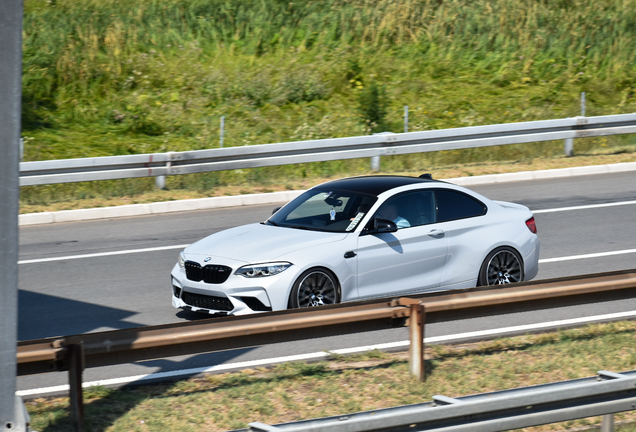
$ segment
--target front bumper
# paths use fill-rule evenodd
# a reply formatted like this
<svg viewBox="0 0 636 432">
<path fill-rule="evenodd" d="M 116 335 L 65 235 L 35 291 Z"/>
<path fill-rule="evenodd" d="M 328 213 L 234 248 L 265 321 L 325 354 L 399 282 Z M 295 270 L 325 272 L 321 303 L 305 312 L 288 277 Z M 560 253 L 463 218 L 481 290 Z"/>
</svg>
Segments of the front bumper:
<svg viewBox="0 0 636 432">
<path fill-rule="evenodd" d="M 294 279 L 295 272 L 291 268 L 275 276 L 256 278 L 246 278 L 242 276 L 233 274 L 236 269 L 232 268 L 232 273 L 227 280 L 219 284 L 197 282 L 187 279 L 185 272 L 176 264 L 171 274 L 171 294 L 173 307 L 217 316 L 232 315 L 243 315 L 268 311 L 286 309 L 290 289 Z"/>
</svg>

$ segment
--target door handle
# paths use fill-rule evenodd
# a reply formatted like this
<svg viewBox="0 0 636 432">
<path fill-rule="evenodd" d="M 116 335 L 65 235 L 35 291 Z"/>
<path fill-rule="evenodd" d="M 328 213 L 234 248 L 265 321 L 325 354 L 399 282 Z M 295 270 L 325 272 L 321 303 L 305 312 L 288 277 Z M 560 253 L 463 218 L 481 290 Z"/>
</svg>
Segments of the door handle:
<svg viewBox="0 0 636 432">
<path fill-rule="evenodd" d="M 434 229 L 427 234 L 432 237 L 439 236 L 443 235 L 445 233 L 444 230 L 438 229 Z"/>
</svg>

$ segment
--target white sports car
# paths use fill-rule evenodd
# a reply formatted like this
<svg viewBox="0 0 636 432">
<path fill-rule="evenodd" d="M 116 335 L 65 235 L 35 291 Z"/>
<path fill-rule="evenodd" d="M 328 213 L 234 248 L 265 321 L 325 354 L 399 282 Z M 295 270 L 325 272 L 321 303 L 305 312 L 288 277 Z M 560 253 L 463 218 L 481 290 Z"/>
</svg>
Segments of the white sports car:
<svg viewBox="0 0 636 432">
<path fill-rule="evenodd" d="M 340 179 L 315 186 L 273 213 L 267 221 L 237 227 L 213 234 L 185 248 L 172 271 L 172 303 L 174 307 L 216 315 L 238 315 L 428 292 L 527 281 L 537 275 L 540 244 L 533 215 L 527 207 L 512 203 L 493 201 L 465 188 L 433 179 L 426 173 L 419 178 L 398 176 L 371 176 Z"/>
</svg>

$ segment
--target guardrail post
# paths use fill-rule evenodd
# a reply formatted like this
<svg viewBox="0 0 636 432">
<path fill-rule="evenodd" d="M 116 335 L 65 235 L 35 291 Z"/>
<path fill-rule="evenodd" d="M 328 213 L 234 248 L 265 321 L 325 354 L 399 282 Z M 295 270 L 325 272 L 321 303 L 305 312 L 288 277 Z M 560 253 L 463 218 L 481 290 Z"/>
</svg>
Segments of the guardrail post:
<svg viewBox="0 0 636 432">
<path fill-rule="evenodd" d="M 607 415 L 603 415 L 601 425 L 601 432 L 614 432 L 614 415 L 612 414 L 605 414 Z"/>
<path fill-rule="evenodd" d="M 569 138 L 564 140 L 564 154 L 568 157 L 574 156 L 573 155 L 573 138 Z M 581 117 L 585 117 L 586 107 L 586 97 L 585 92 L 581 92 L 581 96 L 580 100 L 581 104 Z"/>
<path fill-rule="evenodd" d="M 378 172 L 380 169 L 380 156 L 372 156 L 371 159 L 371 170 L 375 172 Z"/>
<path fill-rule="evenodd" d="M 155 185 L 157 189 L 165 189 L 166 183 L 166 176 L 158 176 L 156 177 L 155 178 Z"/>
<path fill-rule="evenodd" d="M 424 343 L 425 306 L 418 303 L 410 305 L 409 331 L 410 335 L 409 355 L 410 375 L 421 382 L 425 381 Z"/>
<path fill-rule="evenodd" d="M 69 369 L 70 401 L 72 417 L 76 432 L 85 432 L 84 423 L 83 387 L 82 389 L 84 362 L 84 353 L 83 344 L 71 344 L 67 346 L 67 350 Z"/>
<path fill-rule="evenodd" d="M 569 157 L 573 156 L 573 138 L 569 138 L 564 140 L 564 154 Z"/>
<path fill-rule="evenodd" d="M 157 189 L 165 189 L 166 185 L 166 175 L 162 175 L 164 176 L 156 176 L 155 179 L 155 185 Z M 170 170 L 172 165 L 172 156 L 174 152 L 167 152 L 166 155 L 167 155 L 166 168 L 167 173 L 170 174 Z"/>
</svg>

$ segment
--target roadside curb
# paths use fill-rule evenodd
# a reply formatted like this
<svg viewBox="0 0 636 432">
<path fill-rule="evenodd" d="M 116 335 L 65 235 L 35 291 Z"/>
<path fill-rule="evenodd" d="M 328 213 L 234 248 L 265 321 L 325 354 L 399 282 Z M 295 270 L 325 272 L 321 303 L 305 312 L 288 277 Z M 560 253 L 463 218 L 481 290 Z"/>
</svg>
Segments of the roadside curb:
<svg viewBox="0 0 636 432">
<path fill-rule="evenodd" d="M 24 214 L 19 215 L 19 225 L 23 226 L 114 218 L 188 211 L 276 203 L 285 203 L 300 195 L 304 190 L 220 197 L 214 197 L 175 201 L 96 208 Z M 636 171 L 636 162 L 532 171 L 444 179 L 444 181 L 463 186 L 468 186 L 569 177 Z"/>
</svg>

